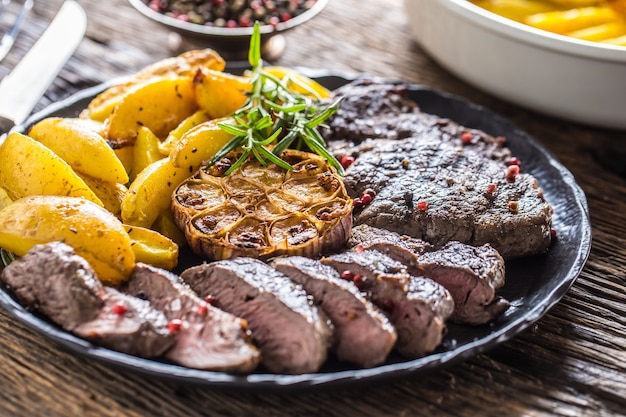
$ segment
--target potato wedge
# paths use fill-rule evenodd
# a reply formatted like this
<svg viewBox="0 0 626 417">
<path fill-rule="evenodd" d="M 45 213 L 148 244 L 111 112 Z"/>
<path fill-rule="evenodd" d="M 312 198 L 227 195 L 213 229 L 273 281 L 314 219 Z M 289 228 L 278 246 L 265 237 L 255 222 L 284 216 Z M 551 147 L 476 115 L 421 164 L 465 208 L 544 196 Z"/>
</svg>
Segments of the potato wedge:
<svg viewBox="0 0 626 417">
<path fill-rule="evenodd" d="M 133 173 L 134 163 L 134 144 L 127 144 L 127 145 L 120 147 L 114 149 L 114 152 L 118 158 L 122 163 L 126 171 L 130 178 L 137 175 Z"/>
<path fill-rule="evenodd" d="M 43 144 L 64 160 L 75 170 L 94 178 L 98 178 L 108 182 L 127 183 L 129 178 L 122 163 L 105 140 L 95 129 L 99 126 L 96 122 L 74 118 L 68 118 L 50 117 L 42 120 L 34 125 L 29 132 L 29 136 Z"/>
<path fill-rule="evenodd" d="M 199 124 L 207 121 L 211 119 L 207 113 L 203 110 L 199 110 L 183 121 L 174 129 L 170 132 L 165 140 L 159 144 L 159 150 L 163 155 L 168 156 L 175 145 L 186 132 Z"/>
<path fill-rule="evenodd" d="M 0 210 L 12 203 L 13 201 L 8 195 L 6 191 L 2 188 L 0 188 Z"/>
<path fill-rule="evenodd" d="M 180 247 L 187 245 L 187 242 L 185 237 L 184 232 L 179 229 L 175 222 L 173 214 L 170 207 L 159 214 L 156 220 L 150 228 L 154 230 L 167 237 L 177 244 Z"/>
<path fill-rule="evenodd" d="M 106 90 L 93 99 L 85 110 L 81 112 L 80 117 L 103 121 L 109 117 L 115 108 L 123 99 L 125 95 L 145 84 L 161 79 L 183 77 L 193 78 L 198 68 L 205 68 L 223 72 L 226 62 L 214 51 L 210 49 L 203 50 L 194 50 L 183 53 L 177 57 L 167 58 L 150 65 L 137 73 L 126 82 L 112 87 Z"/>
<path fill-rule="evenodd" d="M 102 202 L 105 209 L 106 209 L 117 217 L 119 217 L 121 212 L 121 203 L 128 192 L 128 189 L 125 185 L 117 183 L 104 181 L 102 179 L 90 177 L 83 174 L 78 174 L 83 180 Z"/>
<path fill-rule="evenodd" d="M 322 99 L 330 97 L 330 91 L 320 84 L 312 79 L 291 68 L 276 66 L 269 66 L 264 68 L 265 71 L 281 80 L 285 82 L 287 87 L 291 90 L 297 93 L 309 96 L 316 99 Z"/>
<path fill-rule="evenodd" d="M 131 178 L 133 179 L 144 169 L 149 165 L 164 157 L 159 151 L 159 144 L 161 143 L 158 137 L 148 128 L 144 126 L 140 127 L 134 148 L 133 161 L 133 166 L 131 174 Z"/>
<path fill-rule="evenodd" d="M 128 192 L 121 205 L 121 218 L 125 224 L 150 228 L 161 212 L 169 208 L 171 201 L 171 196 L 175 188 L 191 174 L 187 169 L 175 167 L 167 156 L 145 168 L 136 178 L 130 186 Z"/>
<path fill-rule="evenodd" d="M 72 169 L 67 163 L 44 145 L 25 135 L 18 133 L 11 133 L 0 147 L 0 185 L 13 201 L 23 197 L 34 195 L 53 195 L 79 197 L 83 197 L 101 206 L 102 202 L 96 195 Z"/>
<path fill-rule="evenodd" d="M 178 264 L 178 245 L 172 240 L 156 231 L 142 227 L 125 225 L 125 228 L 131 240 L 132 249 L 135 254 L 136 262 L 143 262 L 161 268 L 169 270 L 173 269 Z"/>
<path fill-rule="evenodd" d="M 183 135 L 174 148 L 171 153 L 170 158 L 174 167 L 185 168 L 190 175 L 197 170 L 203 162 L 209 160 L 226 144 L 233 139 L 233 135 L 222 130 L 218 125 L 220 123 L 227 123 L 233 119 L 228 118 L 210 120 L 195 127 Z"/>
<path fill-rule="evenodd" d="M 612 22 L 594 26 L 568 33 L 567 36 L 573 37 L 579 39 L 591 41 L 601 41 L 626 35 L 626 21 L 619 20 L 619 21 Z"/>
<path fill-rule="evenodd" d="M 130 275 L 135 265 L 135 255 L 131 246 L 131 240 L 122 223 L 105 209 L 83 198 L 54 196 L 30 196 L 18 200 L 0 211 L 0 247 L 19 256 L 23 256 L 35 244 L 62 241 L 74 248 L 76 253 L 84 257 L 94 269 L 99 279 L 106 284 L 115 285 L 125 281 Z"/>
<path fill-rule="evenodd" d="M 211 118 L 221 118 L 230 115 L 243 106 L 247 98 L 247 94 L 251 89 L 251 83 L 249 78 L 211 70 L 203 70 L 198 72 L 194 80 L 195 90 L 199 107 L 208 113 Z"/>
<path fill-rule="evenodd" d="M 108 120 L 108 140 L 121 144 L 134 143 L 136 137 L 141 126 L 147 126 L 158 138 L 163 138 L 174 128 L 197 110 L 196 98 L 192 79 L 185 77 L 169 79 L 164 79 L 146 84 L 126 95 L 117 106 Z"/>
</svg>

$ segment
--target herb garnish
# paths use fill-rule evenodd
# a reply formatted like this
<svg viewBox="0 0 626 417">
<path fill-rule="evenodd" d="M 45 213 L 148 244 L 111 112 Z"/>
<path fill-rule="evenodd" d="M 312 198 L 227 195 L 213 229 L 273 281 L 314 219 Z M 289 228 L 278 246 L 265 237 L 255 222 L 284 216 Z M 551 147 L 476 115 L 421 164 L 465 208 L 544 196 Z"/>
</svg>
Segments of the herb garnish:
<svg viewBox="0 0 626 417">
<path fill-rule="evenodd" d="M 334 156 L 327 151 L 325 142 L 317 128 L 338 110 L 341 99 L 324 108 L 316 104 L 316 100 L 306 95 L 290 91 L 285 82 L 264 70 L 261 54 L 259 25 L 257 21 L 251 39 L 248 57 L 251 68 L 251 80 L 252 88 L 244 105 L 232 115 L 233 122 L 217 124 L 221 129 L 235 136 L 231 141 L 218 151 L 208 164 L 209 168 L 233 150 L 240 148 L 244 151 L 234 164 L 224 174 L 229 175 L 243 163 L 251 154 L 265 167 L 269 162 L 288 170 L 293 170 L 292 166 L 280 157 L 283 151 L 293 145 L 297 150 L 305 146 L 325 159 L 337 170 L 340 175 L 344 175 L 343 168 Z"/>
</svg>

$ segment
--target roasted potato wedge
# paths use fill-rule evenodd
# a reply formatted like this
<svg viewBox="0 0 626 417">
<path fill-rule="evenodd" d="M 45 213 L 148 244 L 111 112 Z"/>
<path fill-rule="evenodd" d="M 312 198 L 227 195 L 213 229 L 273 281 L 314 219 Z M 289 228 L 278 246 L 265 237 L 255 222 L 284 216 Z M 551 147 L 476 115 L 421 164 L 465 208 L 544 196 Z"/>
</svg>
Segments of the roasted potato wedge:
<svg viewBox="0 0 626 417">
<path fill-rule="evenodd" d="M 135 254 L 136 262 L 143 262 L 161 268 L 169 270 L 173 269 L 178 264 L 178 245 L 172 240 L 156 231 L 142 227 L 125 225 L 125 228 L 131 240 L 132 249 Z"/>
<path fill-rule="evenodd" d="M 174 167 L 185 168 L 190 175 L 198 169 L 202 163 L 210 159 L 226 144 L 233 139 L 233 135 L 222 130 L 218 124 L 232 122 L 231 118 L 225 118 L 221 119 L 214 119 L 198 125 L 183 135 L 173 149 L 170 155 L 170 158 Z"/>
<path fill-rule="evenodd" d="M 107 284 L 116 285 L 126 280 L 130 275 L 135 265 L 135 255 L 131 246 L 131 240 L 122 223 L 112 214 L 103 208 L 83 198 L 54 196 L 31 196 L 17 200 L 0 211 L 0 247 L 19 256 L 23 256 L 33 245 L 55 241 L 62 241 L 74 248 L 76 253 L 84 257 L 93 268 L 101 281 Z"/>
<path fill-rule="evenodd" d="M 13 201 L 8 195 L 6 191 L 2 188 L 0 188 L 0 210 L 12 203 Z"/>
<path fill-rule="evenodd" d="M 68 164 L 51 150 L 39 142 L 25 135 L 18 133 L 11 133 L 0 147 L 0 185 L 13 201 L 30 195 L 53 195 L 77 197 L 83 197 L 101 206 L 102 202 L 96 195 L 72 169 Z"/>
<path fill-rule="evenodd" d="M 174 129 L 170 132 L 165 140 L 159 144 L 159 150 L 163 155 L 168 156 L 175 145 L 185 133 L 194 127 L 211 119 L 209 115 L 203 110 L 199 110 L 183 121 Z"/>
<path fill-rule="evenodd" d="M 116 107 L 108 120 L 108 140 L 121 145 L 129 143 L 134 143 L 141 125 L 147 127 L 158 137 L 165 138 L 169 132 L 197 110 L 193 81 L 185 76 L 180 78 L 164 79 L 146 84 L 126 95 Z"/>
<path fill-rule="evenodd" d="M 174 242 L 180 247 L 187 245 L 186 239 L 183 232 L 178 227 L 175 222 L 173 214 L 170 208 L 168 208 L 160 213 L 156 220 L 150 228 L 157 231 L 170 239 Z"/>
<path fill-rule="evenodd" d="M 29 132 L 29 136 L 43 144 L 64 160 L 76 171 L 108 182 L 127 183 L 129 179 L 128 175 L 122 163 L 105 140 L 98 132 L 98 127 L 102 128 L 99 123 L 93 121 L 74 118 L 51 117 L 42 120 L 34 125 Z"/>
<path fill-rule="evenodd" d="M 150 228 L 161 212 L 169 208 L 171 201 L 171 196 L 175 188 L 191 174 L 186 168 L 178 168 L 173 165 L 168 156 L 146 167 L 136 178 L 130 186 L 128 192 L 121 205 L 121 218 L 125 224 Z"/>
<path fill-rule="evenodd" d="M 297 71 L 290 68 L 278 66 L 269 66 L 264 68 L 265 71 L 283 81 L 289 89 L 300 94 L 307 95 L 316 99 L 322 99 L 330 97 L 330 91 L 317 82 Z"/>
<path fill-rule="evenodd" d="M 139 129 L 137 138 L 134 146 L 133 161 L 133 166 L 131 176 L 132 180 L 144 169 L 149 165 L 164 157 L 159 151 L 160 140 L 149 128 L 141 126 Z"/>
<path fill-rule="evenodd" d="M 128 189 L 125 185 L 117 183 L 104 181 L 98 178 L 94 178 L 83 174 L 78 174 L 81 178 L 102 202 L 105 209 L 106 209 L 113 214 L 118 217 L 120 216 L 121 208 L 121 203 L 128 192 Z"/>
<path fill-rule="evenodd" d="M 221 118 L 230 115 L 243 106 L 247 99 L 247 94 L 251 89 L 251 83 L 249 78 L 211 70 L 200 70 L 194 79 L 195 90 L 199 107 L 208 113 L 211 118 Z"/>
<path fill-rule="evenodd" d="M 205 68 L 223 72 L 226 62 L 214 51 L 210 49 L 188 51 L 176 57 L 164 59 L 145 68 L 134 75 L 125 83 L 111 87 L 100 94 L 91 101 L 86 109 L 81 113 L 80 117 L 103 121 L 109 117 L 117 105 L 121 102 L 125 95 L 145 84 L 161 79 L 183 77 L 193 78 L 199 68 Z"/>
</svg>

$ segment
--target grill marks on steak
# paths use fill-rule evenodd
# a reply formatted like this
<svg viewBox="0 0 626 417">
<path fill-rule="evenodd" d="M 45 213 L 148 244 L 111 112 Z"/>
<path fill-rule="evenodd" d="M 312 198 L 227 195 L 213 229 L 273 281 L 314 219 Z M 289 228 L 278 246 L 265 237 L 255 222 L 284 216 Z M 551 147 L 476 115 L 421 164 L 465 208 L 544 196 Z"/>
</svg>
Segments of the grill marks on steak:
<svg viewBox="0 0 626 417">
<path fill-rule="evenodd" d="M 361 80 L 338 89 L 334 94 L 350 97 L 336 117 L 329 121 L 329 131 L 325 134 L 338 158 L 349 153 L 357 159 L 347 170 L 344 181 L 351 197 L 360 197 L 366 189 L 373 189 L 377 194 L 373 201 L 355 214 L 355 224 L 366 224 L 419 238 L 440 247 L 449 241 L 458 241 L 476 246 L 489 243 L 499 251 L 504 258 L 514 258 L 545 252 L 550 244 L 552 208 L 546 200 L 534 177 L 522 172 L 514 178 L 507 178 L 507 161 L 511 155 L 498 139 L 479 131 L 467 129 L 451 121 L 411 111 L 398 113 L 388 112 L 376 113 L 375 109 L 386 108 L 369 99 L 368 95 L 386 91 L 390 109 L 395 101 L 397 85 L 387 86 Z M 428 205 L 426 210 L 416 208 L 419 202 Z M 356 128 L 351 120 L 360 120 Z M 370 130 L 358 126 L 373 126 Z M 349 105 L 363 101 L 363 105 Z"/>
<path fill-rule="evenodd" d="M 451 294 L 455 303 L 455 308 L 450 320 L 458 323 L 476 325 L 490 322 L 508 308 L 509 302 L 496 295 L 496 291 L 505 285 L 505 262 L 497 251 L 488 244 L 476 247 L 456 242 L 450 242 L 437 250 L 426 242 L 407 236 L 365 225 L 354 227 L 348 246 L 355 250 L 377 250 L 406 265 L 408 274 L 427 277 L 444 286 Z"/>
<path fill-rule="evenodd" d="M 335 331 L 334 336 L 333 350 L 339 360 L 353 363 L 365 367 L 371 367 L 384 362 L 395 343 L 397 338 L 395 329 L 389 322 L 386 316 L 360 293 L 356 286 L 340 278 L 339 274 L 332 268 L 323 264 L 318 260 L 298 256 L 277 258 L 271 262 L 271 266 L 287 276 L 293 281 L 302 286 L 306 292 L 312 296 L 316 305 L 320 307 L 333 323 Z"/>
<path fill-rule="evenodd" d="M 260 349 L 263 363 L 270 372 L 291 374 L 316 372 L 325 361 L 332 334 L 331 330 L 325 320 L 311 303 L 309 298 L 302 288 L 277 271 L 261 261 L 249 258 L 237 258 L 230 260 L 220 261 L 193 267 L 183 272 L 181 276 L 200 296 L 215 295 L 215 306 L 247 320 L 255 343 Z"/>
<path fill-rule="evenodd" d="M 444 324 L 453 311 L 454 303 L 449 293 L 442 286 L 427 278 L 411 276 L 407 273 L 404 265 L 379 252 L 371 250 L 360 252 L 346 252 L 322 258 L 323 263 L 331 266 L 341 273 L 348 272 L 362 276 L 356 281 L 359 288 L 367 293 L 372 302 L 385 310 L 398 333 L 398 339 L 395 347 L 398 352 L 406 357 L 417 358 L 431 352 L 440 344 L 446 328 Z"/>
<path fill-rule="evenodd" d="M 180 330 L 176 331 L 176 343 L 163 355 L 174 362 L 191 368 L 220 371 L 246 373 L 255 369 L 260 360 L 259 352 L 250 342 L 250 337 L 245 328 L 245 324 L 241 319 L 212 306 L 203 300 L 184 283 L 179 276 L 149 265 L 138 263 L 126 286 L 124 291 L 135 296 L 148 300 L 153 307 L 162 312 L 169 321 L 181 320 Z"/>
<path fill-rule="evenodd" d="M 62 242 L 54 242 L 35 246 L 24 256 L 14 261 L 3 270 L 1 277 L 22 304 L 45 315 L 63 328 L 95 343 L 126 353 L 144 357 L 158 357 L 173 344 L 173 339 L 167 328 L 167 321 L 161 313 L 153 309 L 147 302 L 122 294 L 113 288 L 103 287 L 90 266 L 85 259 L 77 255 L 72 248 Z"/>
</svg>

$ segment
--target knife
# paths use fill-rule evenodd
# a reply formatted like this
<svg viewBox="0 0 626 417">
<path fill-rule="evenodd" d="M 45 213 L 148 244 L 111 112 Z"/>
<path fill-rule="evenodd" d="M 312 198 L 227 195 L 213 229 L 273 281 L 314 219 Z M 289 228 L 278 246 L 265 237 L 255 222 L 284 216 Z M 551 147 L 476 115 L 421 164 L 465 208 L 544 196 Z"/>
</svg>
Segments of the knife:
<svg viewBox="0 0 626 417">
<path fill-rule="evenodd" d="M 82 39 L 85 33 L 87 21 L 85 13 L 81 6 L 74 0 L 66 0 L 61 8 L 49 26 L 40 38 L 10 73 L 0 83 L 0 139 L 0 143 L 9 131 L 25 121 L 66 62 L 73 53 Z"/>
</svg>

